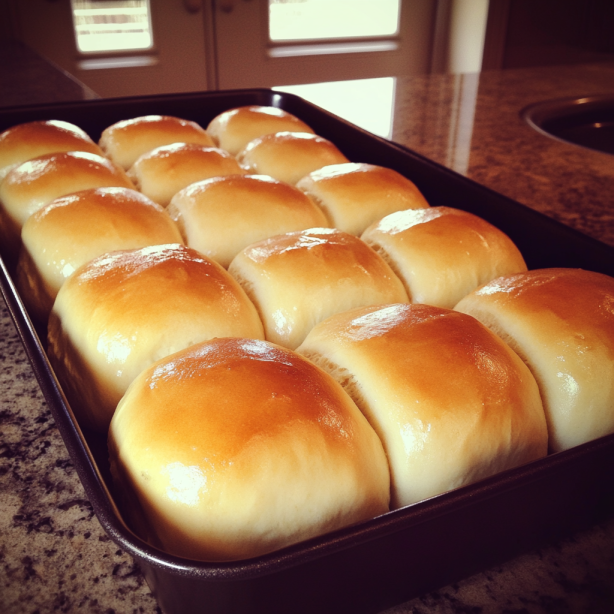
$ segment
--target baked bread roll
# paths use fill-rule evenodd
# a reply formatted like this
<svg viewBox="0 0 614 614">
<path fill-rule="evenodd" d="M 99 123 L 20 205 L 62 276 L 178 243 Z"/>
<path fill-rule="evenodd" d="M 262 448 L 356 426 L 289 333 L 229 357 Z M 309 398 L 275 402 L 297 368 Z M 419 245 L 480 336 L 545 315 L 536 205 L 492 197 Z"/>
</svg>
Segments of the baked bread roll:
<svg viewBox="0 0 614 614">
<path fill-rule="evenodd" d="M 0 183 L 11 168 L 31 159 L 50 153 L 55 153 L 69 151 L 83 151 L 96 154 L 103 155 L 102 150 L 82 129 L 68 122 L 55 120 L 29 122 L 17 125 L 5 130 L 0 136 Z"/>
<path fill-rule="evenodd" d="M 537 384 L 525 364 L 503 341 L 472 317 L 427 305 L 408 305 L 402 304 L 357 309 L 331 317 L 314 328 L 297 351 L 325 369 L 340 381 L 379 435 L 387 454 L 391 470 L 391 508 L 402 507 L 545 456 L 547 451 L 547 428 Z"/>
<path fill-rule="evenodd" d="M 112 474 L 124 501 L 129 523 L 148 542 L 174 555 L 206 561 L 226 561 L 254 557 L 386 512 L 389 498 L 389 470 L 380 440 L 348 396 L 332 378 L 298 355 L 265 342 L 246 339 L 215 339 L 169 356 L 140 374 L 119 404 L 108 434 Z"/>
<path fill-rule="evenodd" d="M 614 432 L 614 279 L 602 274 L 576 269 L 543 269 L 499 278 L 468 295 L 456 305 L 456 310 L 473 315 L 506 341 L 527 363 L 539 385 L 548 423 L 550 451 L 557 452 Z"/>
<path fill-rule="evenodd" d="M 371 224 L 391 213 L 402 210 L 427 208 L 429 204 L 413 182 L 394 170 L 379 166 L 362 163 L 347 163 L 327 166 L 308 174 L 298 182 L 297 187 L 305 193 L 322 208 L 332 226 L 349 233 L 358 236 Z"/>
<path fill-rule="evenodd" d="M 233 155 L 237 155 L 249 142 L 264 135 L 283 131 L 312 133 L 314 132 L 307 124 L 288 112 L 275 107 L 250 105 L 225 111 L 214 118 L 207 127 L 207 131 L 217 146 L 227 151 Z"/>
<path fill-rule="evenodd" d="M 45 155 L 25 162 L 10 171 L 0 185 L 0 238 L 7 247 L 7 252 L 17 254 L 22 226 L 29 216 L 56 198 L 81 190 L 98 187 L 120 187 L 135 188 L 124 171 L 109 160 L 101 156 L 85 152 L 64 152 Z"/>
<path fill-rule="evenodd" d="M 526 271 L 527 267 L 519 250 L 507 235 L 486 221 L 468 212 L 446 207 L 432 207 L 427 209 L 406 210 L 394 213 L 371 225 L 362 235 L 362 239 L 383 257 L 402 280 L 413 303 L 422 303 L 452 309 L 461 298 L 481 285 L 501 275 Z"/>
<path fill-rule="evenodd" d="M 171 244 L 105 254 L 82 266 L 69 277 L 59 291 L 49 319 L 48 332 L 48 355 L 80 426 L 105 432 L 117 404 L 131 382 L 143 369 L 161 358 L 191 345 L 214 337 L 229 336 L 263 338 L 263 329 L 256 310 L 234 279 L 217 263 L 184 246 Z"/>
<path fill-rule="evenodd" d="M 322 211 L 306 196 L 293 186 L 264 175 L 232 175 L 209 179 L 192 185 L 176 194 L 168 208 L 168 213 L 181 229 L 188 245 L 214 259 L 227 268 L 235 256 L 248 245 L 278 234 L 316 227 L 327 227 L 328 223 Z"/>
<path fill-rule="evenodd" d="M 334 144 L 322 137 L 313 134 L 292 132 L 279 132 L 274 134 L 269 134 L 252 140 L 237 156 L 237 160 L 246 171 L 252 174 L 265 174 L 294 185 L 303 177 L 314 170 L 330 165 L 348 162 L 347 158 L 342 154 Z"/>
<path fill-rule="evenodd" d="M 195 122 L 171 116 L 159 115 L 149 115 L 120 121 L 106 128 L 102 133 L 99 144 L 107 156 L 127 171 L 141 155 L 158 147 L 178 142 L 189 143 L 194 143 L 210 147 L 214 147 L 214 142 L 204 129 Z"/>
<path fill-rule="evenodd" d="M 357 307 L 376 304 L 409 302 L 402 284 L 384 260 L 358 238 L 336 229 L 315 228 L 276 236 L 251 245 L 240 252 L 231 263 L 229 271 L 241 284 L 256 306 L 264 324 L 266 339 L 292 349 L 300 345 L 309 331 L 319 322 L 334 314 Z"/>
<path fill-rule="evenodd" d="M 107 252 L 132 249 L 153 245 L 184 242 L 176 225 L 162 208 L 135 190 L 111 187 L 85 190 L 56 199 L 36 212 L 26 220 L 22 230 L 22 243 L 16 273 L 16 286 L 31 316 L 38 321 L 46 323 L 57 293 L 66 279 L 83 264 Z"/>
<path fill-rule="evenodd" d="M 175 143 L 159 147 L 140 156 L 129 170 L 128 175 L 138 189 L 144 194 L 162 206 L 166 207 L 177 192 L 193 183 L 213 177 L 234 174 L 241 174 L 245 172 L 239 165 L 235 158 L 228 153 L 220 149 L 191 143 Z"/>
</svg>

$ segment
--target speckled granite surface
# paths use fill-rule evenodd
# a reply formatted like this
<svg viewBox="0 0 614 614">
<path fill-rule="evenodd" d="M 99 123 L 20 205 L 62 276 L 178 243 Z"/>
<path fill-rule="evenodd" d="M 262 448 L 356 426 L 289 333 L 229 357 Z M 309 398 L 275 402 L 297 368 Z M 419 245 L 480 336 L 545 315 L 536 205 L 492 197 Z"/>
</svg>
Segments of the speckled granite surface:
<svg viewBox="0 0 614 614">
<path fill-rule="evenodd" d="M 553 99 L 603 94 L 614 95 L 614 63 L 588 65 L 555 66 L 497 71 L 455 76 L 437 75 L 398 80 L 392 139 L 499 192 L 607 243 L 614 246 L 614 156 L 593 151 L 552 139 L 536 132 L 520 116 L 521 110 L 531 104 Z"/>
<path fill-rule="evenodd" d="M 117 613 L 160 612 L 134 561 L 105 536 L 90 506 L 32 372 L 16 330 L 2 302 L 0 316 L 0 612 L 8 614 L 59 612 Z M 457 77 L 439 76 L 402 80 L 397 85 L 394 139 L 493 188 L 613 245 L 614 241 L 614 157 L 582 150 L 547 139 L 527 128 L 517 114 L 524 105 L 547 98 L 614 90 L 614 64 L 507 71 Z M 518 613 L 609 613 L 614 611 L 614 519 L 566 539 L 389 610 L 387 614 Z"/>
</svg>

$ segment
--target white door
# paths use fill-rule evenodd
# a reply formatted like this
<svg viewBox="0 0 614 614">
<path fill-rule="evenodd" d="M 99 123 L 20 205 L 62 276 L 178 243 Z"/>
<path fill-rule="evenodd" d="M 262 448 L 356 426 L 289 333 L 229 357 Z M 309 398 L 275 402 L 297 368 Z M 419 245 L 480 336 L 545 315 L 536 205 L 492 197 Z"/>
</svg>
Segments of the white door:
<svg viewBox="0 0 614 614">
<path fill-rule="evenodd" d="M 218 0 L 214 14 L 216 38 L 217 80 L 220 89 L 263 87 L 391 76 L 426 74 L 430 68 L 437 3 L 432 0 Z"/>
<path fill-rule="evenodd" d="M 339 35 L 318 40 L 272 41 L 269 25 L 269 0 L 150 0 L 154 47 L 144 51 L 97 53 L 79 51 L 76 43 L 69 0 L 12 0 L 13 14 L 17 16 L 17 28 L 25 42 L 75 76 L 102 96 L 125 96 L 218 89 L 273 86 L 424 73 L 429 72 L 436 7 L 436 0 L 402 0 L 398 31 L 385 36 L 344 37 Z M 315 5 L 315 9 L 335 4 L 334 0 L 277 0 L 273 3 L 298 6 Z M 346 6 L 359 7 L 350 12 L 359 13 L 365 0 L 345 0 Z M 398 0 L 375 0 L 375 4 L 391 4 Z M 92 5 L 113 5 L 113 2 L 91 2 Z"/>
</svg>

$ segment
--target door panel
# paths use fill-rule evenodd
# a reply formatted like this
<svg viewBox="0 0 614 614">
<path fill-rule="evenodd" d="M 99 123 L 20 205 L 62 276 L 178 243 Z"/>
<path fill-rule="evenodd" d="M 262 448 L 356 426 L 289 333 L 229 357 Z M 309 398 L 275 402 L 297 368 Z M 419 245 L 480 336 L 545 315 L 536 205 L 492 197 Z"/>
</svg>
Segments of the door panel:
<svg viewBox="0 0 614 614">
<path fill-rule="evenodd" d="M 437 2 L 433 0 L 402 0 L 399 33 L 390 38 L 360 39 L 351 38 L 275 45 L 268 40 L 268 0 L 150 0 L 154 40 L 154 49 L 144 53 L 113 53 L 92 57 L 78 52 L 73 31 L 70 0 L 8 0 L 15 16 L 18 38 L 80 80 L 103 97 L 127 96 L 219 89 L 264 87 L 420 74 L 429 72 Z"/>
<path fill-rule="evenodd" d="M 219 89 L 260 87 L 392 76 L 423 74 L 429 72 L 436 7 L 434 0 L 402 0 L 399 34 L 389 38 L 356 40 L 349 38 L 302 45 L 300 49 L 302 55 L 296 55 L 296 49 L 291 46 L 281 47 L 270 42 L 268 24 L 268 2 L 264 0 L 220 0 L 215 7 L 215 18 L 218 77 Z M 369 47 L 383 50 L 368 51 Z M 289 54 L 280 53 L 280 49 Z"/>
</svg>

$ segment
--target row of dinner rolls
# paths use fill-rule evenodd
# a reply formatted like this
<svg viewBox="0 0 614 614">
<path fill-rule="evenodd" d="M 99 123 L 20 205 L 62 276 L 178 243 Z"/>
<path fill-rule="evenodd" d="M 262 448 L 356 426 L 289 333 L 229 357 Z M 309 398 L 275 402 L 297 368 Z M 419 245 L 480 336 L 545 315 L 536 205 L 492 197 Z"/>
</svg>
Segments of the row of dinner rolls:
<svg viewBox="0 0 614 614">
<path fill-rule="evenodd" d="M 279 109 L 252 106 L 236 109 L 214 118 L 206 130 L 194 122 L 170 116 L 149 115 L 120 121 L 104 129 L 98 146 L 77 126 L 56 120 L 32 122 L 10 128 L 0 135 L 0 180 L 6 178 L 0 187 L 0 236 L 13 263 L 19 247 L 21 230 L 26 219 L 33 213 L 56 198 L 78 190 L 109 186 L 135 188 L 165 208 L 177 192 L 193 183 L 215 177 L 246 173 L 263 174 L 292 185 L 307 174 L 324 166 L 348 161 L 331 142 L 316 135 L 293 115 Z M 216 144 L 237 137 L 237 121 L 243 131 L 246 147 L 238 153 L 240 160 Z M 414 185 L 397 174 L 406 184 L 405 189 L 418 193 Z M 291 127 L 301 132 L 278 132 Z M 371 182 L 367 181 L 362 189 L 367 189 Z"/>
<path fill-rule="evenodd" d="M 104 130 L 98 145 L 80 128 L 68 122 L 53 120 L 31 122 L 11 127 L 0 135 L 0 236 L 9 258 L 18 251 L 21 228 L 27 217 L 55 198 L 82 189 L 109 186 L 138 188 L 160 205 L 166 206 L 175 192 L 196 181 L 215 176 L 246 172 L 229 152 L 216 147 L 213 137 L 196 122 L 170 116 L 149 115 L 117 122 Z M 270 110 L 264 107 L 249 107 L 251 117 L 271 117 Z M 289 125 L 283 118 L 287 114 L 281 110 L 273 117 L 278 120 L 280 129 Z M 267 126 L 260 126 L 256 133 L 266 132 Z"/>
<path fill-rule="evenodd" d="M 614 279 L 598 273 L 567 269 L 545 269 L 500 277 L 465 297 L 453 311 L 428 305 L 389 304 L 358 308 L 334 315 L 315 326 L 296 352 L 262 340 L 217 339 L 187 348 L 152 365 L 135 379 L 114 414 L 109 433 L 112 472 L 126 500 L 129 517 L 145 539 L 170 553 L 202 560 L 232 560 L 260 555 L 346 524 L 346 516 L 330 522 L 329 509 L 354 510 L 355 520 L 385 511 L 388 481 L 391 509 L 407 505 L 543 457 L 548 450 L 559 451 L 614 431 L 612 380 L 614 376 Z M 385 454 L 385 468 L 377 444 L 357 424 L 350 427 L 346 413 L 350 398 L 376 434 Z M 316 449 L 314 457 L 295 453 L 304 446 Z M 371 471 L 364 470 L 364 437 Z M 340 385 L 333 398 L 327 391 L 333 381 Z M 281 424 L 276 420 L 290 410 L 291 416 Z M 340 469 L 329 475 L 327 461 Z"/>
<path fill-rule="evenodd" d="M 91 260 L 94 250 L 64 276 L 49 323 L 49 357 L 82 427 L 108 431 L 112 472 L 133 529 L 147 541 L 174 554 L 204 560 L 233 560 L 258 555 L 429 497 L 523 463 L 614 430 L 612 391 L 603 385 L 594 393 L 593 365 L 600 364 L 599 377 L 613 380 L 612 278 L 584 272 L 527 272 L 523 258 L 508 237 L 476 216 L 448 207 L 430 207 L 414 185 L 388 169 L 343 161 L 309 172 L 296 186 L 268 177 L 231 172 L 196 182 L 171 197 L 166 211 L 135 191 L 120 187 L 89 190 L 101 203 L 125 196 L 146 210 L 175 237 L 152 246 L 124 244 Z M 231 208 L 231 183 L 251 195 L 253 186 L 269 185 L 278 210 L 291 208 L 306 226 L 294 229 L 270 221 L 273 236 L 259 236 L 264 202 L 274 199 L 263 194 L 259 205 Z M 127 170 L 136 182 L 136 159 L 168 159 L 176 151 L 214 152 L 226 161 L 221 133 L 207 130 L 214 141 L 187 147 L 164 143 L 137 155 Z M 518 308 L 535 321 L 516 328 L 516 308 L 508 308 L 510 324 L 471 297 L 525 296 L 534 284 L 536 296 Z M 554 304 L 571 291 L 582 296 L 567 310 L 551 306 L 538 289 L 553 286 Z M 238 241 L 232 227 L 223 228 L 224 208 L 244 222 L 245 237 Z M 82 191 L 42 216 L 53 230 L 53 219 L 81 199 Z M 313 134 L 293 125 L 280 140 L 316 142 Z M 23 279 L 36 276 L 35 246 L 24 260 Z M 217 240 L 218 250 L 233 242 L 233 248 L 218 258 L 205 250 Z M 542 372 L 533 364 L 544 365 L 556 354 L 555 366 Z M 352 197 L 344 193 L 343 186 L 358 186 Z M 49 289 L 38 280 L 37 293 Z M 207 226 L 217 215 L 220 225 Z"/>
<path fill-rule="evenodd" d="M 113 160 L 104 160 L 95 154 L 76 152 L 47 153 L 41 157 L 23 162 L 24 146 L 19 137 L 40 141 L 38 149 L 27 149 L 33 154 L 56 149 L 61 136 L 66 141 L 67 122 L 34 122 L 6 130 L 0 141 L 0 158 L 13 166 L 0 192 L 0 228 L 9 258 L 17 253 L 23 226 L 34 212 L 42 213 L 31 220 L 24 234 L 28 239 L 18 267 L 21 293 L 37 320 L 45 321 L 58 288 L 57 281 L 91 257 L 108 250 L 139 247 L 147 241 L 145 229 L 140 229 L 132 242 L 121 239 L 114 243 L 108 231 L 99 233 L 89 218 L 93 204 L 87 202 L 93 191 L 102 186 L 133 187 L 165 207 L 174 193 L 186 184 L 206 183 L 182 194 L 170 209 L 188 244 L 228 266 L 240 250 L 251 243 L 283 232 L 330 225 L 323 211 L 334 212 L 337 200 L 341 208 L 347 207 L 342 175 L 352 175 L 355 186 L 352 198 L 363 197 L 359 209 L 363 223 L 375 218 L 382 207 L 428 206 L 413 183 L 393 171 L 363 164 L 332 167 L 326 184 L 339 183 L 339 188 L 329 187 L 331 204 L 323 210 L 295 188 L 268 176 L 239 177 L 244 171 L 229 153 L 213 147 L 202 128 L 195 123 L 167 116 L 146 116 L 116 123 L 103 132 L 100 143 Z M 220 115 L 211 122 L 210 127 L 218 140 L 227 133 L 218 128 L 221 121 L 237 138 L 236 123 L 251 127 L 248 137 L 275 129 L 303 125 L 285 111 L 264 107 L 245 107 Z M 63 251 L 56 236 L 58 227 L 49 221 L 59 215 L 40 211 L 47 206 L 55 210 L 68 204 L 61 197 L 86 188 L 91 191 L 72 201 L 59 219 L 75 218 L 65 236 L 67 245 Z M 123 224 L 116 215 L 107 220 L 107 229 Z M 115 191 L 113 197 L 124 203 L 135 199 Z M 35 273 L 54 268 L 56 280 Z M 82 139 L 86 150 L 93 143 L 86 134 Z M 191 142 L 162 144 L 180 138 Z M 150 243 L 160 243 L 160 236 L 153 235 Z M 71 134 L 74 148 L 82 144 Z M 129 230 L 127 226 L 119 235 L 126 237 Z M 167 243 L 177 240 L 167 235 Z"/>
<path fill-rule="evenodd" d="M 76 408 L 75 412 L 84 426 L 105 432 L 118 402 L 135 376 L 155 360 L 197 342 L 215 336 L 244 336 L 267 340 L 292 350 L 298 347 L 316 324 L 335 314 L 372 305 L 413 302 L 409 289 L 382 256 L 358 237 L 333 228 L 312 228 L 277 235 L 244 247 L 230 263 L 227 271 L 207 255 L 177 243 L 102 253 L 71 272 L 52 266 L 59 287 L 49 322 L 50 359 Z M 500 232 L 486 224 L 480 225 L 479 244 L 474 259 L 456 257 L 454 275 L 438 269 L 436 256 L 449 258 L 449 252 L 460 248 L 464 257 L 470 246 L 475 215 L 450 213 L 449 217 L 468 218 L 469 230 L 460 241 L 454 234 L 435 233 L 436 239 L 423 249 L 423 258 L 412 253 L 413 260 L 394 267 L 412 269 L 423 287 L 435 282 L 442 274 L 459 279 L 449 292 L 460 297 L 497 273 L 527 270 L 516 262 L 517 249 L 509 239 L 510 255 L 500 249 L 495 240 L 492 256 L 482 249 L 491 232 L 497 239 Z M 47 225 L 46 232 L 61 243 L 67 235 L 58 233 L 54 220 L 70 214 L 70 206 L 77 204 L 83 193 L 77 193 L 35 215 L 25 229 Z M 111 234 L 120 219 L 109 210 L 118 209 L 116 200 L 98 190 L 99 203 L 93 205 L 91 196 L 85 198 L 87 219 L 95 220 L 89 211 L 96 209 L 101 218 L 101 230 L 109 226 Z M 17 281 L 26 296 L 31 295 L 27 283 L 36 276 L 28 258 L 22 258 Z M 32 249 L 22 251 L 43 262 L 59 260 L 48 240 L 43 255 Z M 156 230 L 160 225 L 157 217 L 167 215 L 152 203 L 147 212 Z M 138 236 L 127 231 L 124 241 L 136 243 Z M 125 213 L 129 204 L 124 196 L 118 210 Z M 171 232 L 169 216 L 160 238 Z M 72 364 L 74 355 L 79 357 L 79 369 Z M 109 242 L 101 234 L 99 238 L 102 247 Z M 95 249 L 93 242 L 85 241 L 84 247 Z M 32 234 L 25 232 L 24 242 L 30 241 Z M 35 290 L 48 283 L 32 283 Z M 218 322 L 226 322 L 227 328 L 218 328 Z M 203 273 L 198 277 L 187 270 L 199 271 Z M 71 246 L 78 237 L 70 236 Z M 427 222 L 415 227 L 428 228 Z"/>
</svg>

